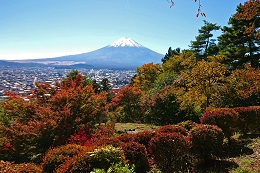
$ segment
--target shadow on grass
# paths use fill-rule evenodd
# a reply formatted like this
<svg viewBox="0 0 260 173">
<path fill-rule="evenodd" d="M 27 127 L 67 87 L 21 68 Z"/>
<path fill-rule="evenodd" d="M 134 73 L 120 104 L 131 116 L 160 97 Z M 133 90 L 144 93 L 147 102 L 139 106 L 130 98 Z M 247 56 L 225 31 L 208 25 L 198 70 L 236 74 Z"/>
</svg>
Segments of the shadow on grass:
<svg viewBox="0 0 260 173">
<path fill-rule="evenodd" d="M 230 141 L 230 143 L 226 143 L 224 144 L 222 152 L 220 157 L 224 158 L 237 157 L 243 155 L 249 155 L 254 153 L 254 151 L 250 148 L 246 146 L 252 142 L 252 139 L 248 138 L 243 138 L 245 139 L 235 140 Z"/>
<path fill-rule="evenodd" d="M 196 172 L 201 173 L 210 173 L 208 172 L 217 173 L 227 173 L 232 169 L 237 168 L 239 165 L 236 163 L 232 161 L 220 160 L 209 160 L 205 162 L 204 163 L 197 166 L 196 168 Z"/>
<path fill-rule="evenodd" d="M 260 134 L 243 134 L 245 135 L 241 135 L 239 139 L 243 139 L 241 140 L 246 139 L 255 139 L 259 137 L 260 137 Z"/>
</svg>

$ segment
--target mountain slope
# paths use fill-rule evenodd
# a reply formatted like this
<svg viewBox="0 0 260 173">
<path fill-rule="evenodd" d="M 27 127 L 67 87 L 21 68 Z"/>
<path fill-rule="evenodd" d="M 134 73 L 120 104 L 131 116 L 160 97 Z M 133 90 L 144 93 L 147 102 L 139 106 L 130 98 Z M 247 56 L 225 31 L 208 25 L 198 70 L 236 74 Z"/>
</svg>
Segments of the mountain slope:
<svg viewBox="0 0 260 173">
<path fill-rule="evenodd" d="M 83 62 L 91 65 L 97 68 L 122 68 L 133 69 L 147 63 L 153 62 L 154 63 L 160 63 L 161 59 L 163 55 L 153 51 L 139 44 L 130 38 L 122 38 L 107 46 L 97 50 L 91 52 L 80 54 L 53 58 L 43 59 L 40 60 L 57 61 L 68 61 Z"/>
</svg>

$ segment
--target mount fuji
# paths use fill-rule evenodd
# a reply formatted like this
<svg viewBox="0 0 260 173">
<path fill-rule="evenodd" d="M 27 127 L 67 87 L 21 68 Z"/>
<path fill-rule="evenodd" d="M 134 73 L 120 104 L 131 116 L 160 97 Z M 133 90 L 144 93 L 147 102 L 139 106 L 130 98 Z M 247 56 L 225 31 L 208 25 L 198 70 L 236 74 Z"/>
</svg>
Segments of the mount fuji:
<svg viewBox="0 0 260 173">
<path fill-rule="evenodd" d="M 74 64 L 87 64 L 95 68 L 119 69 L 134 69 L 143 65 L 144 64 L 153 62 L 154 63 L 160 63 L 161 59 L 163 55 L 153 51 L 143 46 L 132 39 L 123 37 L 111 44 L 107 46 L 91 52 L 73 55 L 51 58 L 34 60 L 34 62 L 42 63 L 46 62 L 50 63 L 66 61 L 67 62 L 74 62 Z"/>
</svg>

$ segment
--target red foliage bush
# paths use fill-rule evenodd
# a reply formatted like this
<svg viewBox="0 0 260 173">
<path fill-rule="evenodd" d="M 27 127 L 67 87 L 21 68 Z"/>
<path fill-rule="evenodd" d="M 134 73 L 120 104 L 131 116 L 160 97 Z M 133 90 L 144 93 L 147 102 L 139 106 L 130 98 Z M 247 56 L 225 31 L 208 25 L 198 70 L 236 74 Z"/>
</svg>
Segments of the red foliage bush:
<svg viewBox="0 0 260 173">
<path fill-rule="evenodd" d="M 134 140 L 135 135 L 133 134 L 129 134 L 125 133 L 125 134 L 118 136 L 117 139 L 118 139 L 122 142 L 129 142 Z"/>
<path fill-rule="evenodd" d="M 183 127 L 178 125 L 166 125 L 164 126 L 163 126 L 159 128 L 155 131 L 156 135 L 158 133 L 179 133 L 185 136 L 189 135 L 187 134 L 187 130 Z"/>
<path fill-rule="evenodd" d="M 218 127 L 214 125 L 210 125 L 198 124 L 198 125 L 191 129 L 189 135 L 189 139 L 191 143 L 191 152 L 196 156 L 198 156 L 198 159 L 202 159 L 203 160 L 211 158 L 217 155 L 219 151 L 221 151 L 222 146 L 224 137 L 224 135 L 221 129 Z"/>
<path fill-rule="evenodd" d="M 103 140 L 105 139 L 109 139 L 113 137 L 114 135 L 115 128 L 115 124 L 111 122 L 112 123 L 108 123 L 105 125 L 99 125 L 95 133 L 93 134 L 92 135 L 92 142 L 95 143 L 100 143 L 100 140 L 103 139 Z"/>
<path fill-rule="evenodd" d="M 216 125 L 221 128 L 223 132 L 230 142 L 230 139 L 232 135 L 235 130 L 236 122 L 237 122 L 238 114 L 234 109 L 226 108 L 215 108 L 205 111 L 200 119 L 201 123 L 204 124 Z"/>
<path fill-rule="evenodd" d="M 238 121 L 237 126 L 238 130 L 244 134 L 249 133 L 259 133 L 260 131 L 260 106 L 250 106 L 248 107 L 238 107 L 233 109 L 237 112 L 238 112 Z"/>
<path fill-rule="evenodd" d="M 186 137 L 179 133 L 173 132 L 171 133 L 157 133 L 150 141 L 149 146 L 149 150 L 152 155 L 157 166 L 164 172 L 170 172 L 187 171 L 188 168 L 186 160 L 189 149 L 189 143 Z"/>
<path fill-rule="evenodd" d="M 82 146 L 74 144 L 69 144 L 67 145 L 58 147 L 58 148 L 51 149 L 47 151 L 42 163 L 43 171 L 47 173 L 51 173 L 60 165 L 69 159 L 83 151 L 85 152 L 90 151 L 84 146 Z"/>
<path fill-rule="evenodd" d="M 154 135 L 155 133 L 152 131 L 144 130 L 146 131 L 139 132 L 133 135 L 134 141 L 140 144 L 143 144 L 147 149 L 149 145 L 149 142 Z"/>
<path fill-rule="evenodd" d="M 138 173 L 143 173 L 149 171 L 149 169 L 150 169 L 148 160 L 147 155 L 146 147 L 143 145 L 136 142 L 127 142 L 123 144 L 122 145 L 122 149 L 124 150 L 124 154 L 130 165 L 134 164 L 135 166 L 135 171 Z"/>
<path fill-rule="evenodd" d="M 69 143 L 77 144 L 80 145 L 89 146 L 91 145 L 92 135 L 89 133 L 91 133 L 89 127 L 79 127 L 78 132 L 77 130 L 76 134 L 70 136 L 69 140 L 68 138 Z"/>
</svg>

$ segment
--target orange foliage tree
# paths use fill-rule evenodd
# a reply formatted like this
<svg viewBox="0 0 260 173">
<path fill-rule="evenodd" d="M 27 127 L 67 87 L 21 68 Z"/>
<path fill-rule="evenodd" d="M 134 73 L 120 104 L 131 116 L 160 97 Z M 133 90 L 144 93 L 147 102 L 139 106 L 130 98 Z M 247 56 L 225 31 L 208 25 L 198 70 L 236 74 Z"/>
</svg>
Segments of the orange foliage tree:
<svg viewBox="0 0 260 173">
<path fill-rule="evenodd" d="M 118 113 L 117 117 L 119 121 L 127 122 L 131 122 L 138 121 L 142 120 L 143 112 L 143 110 L 142 99 L 144 95 L 140 88 L 138 87 L 128 85 L 128 86 L 125 87 L 119 90 L 119 92 L 113 97 L 111 101 L 110 108 Z"/>
<path fill-rule="evenodd" d="M 236 14 L 234 15 L 235 19 L 248 21 L 249 24 L 246 29 L 244 33 L 259 40 L 260 38 L 260 29 L 259 31 L 260 25 L 260 0 L 248 0 L 242 5 L 240 5 L 238 10 Z"/>
<path fill-rule="evenodd" d="M 106 103 L 106 95 L 103 93 L 96 94 L 91 84 L 87 85 L 83 85 L 83 76 L 79 73 L 72 81 L 64 83 L 62 81 L 55 90 L 46 84 L 38 85 L 41 86 L 34 91 L 35 95 L 31 97 L 30 101 L 25 101 L 17 96 L 10 93 L 9 95 L 9 99 L 3 106 L 7 114 L 11 115 L 13 119 L 8 125 L 0 124 L 0 130 L 1 132 L 0 139 L 5 139 L 11 146 L 8 153 L 0 157 L 7 160 L 12 160 L 17 162 L 32 161 L 39 160 L 44 152 L 50 147 L 61 145 L 66 143 L 70 136 L 77 132 L 80 127 L 86 125 L 91 127 L 95 124 L 100 122 L 105 116 L 107 112 Z M 48 96 L 48 99 L 43 99 L 43 96 Z"/>
</svg>

